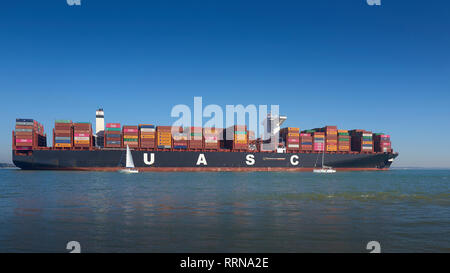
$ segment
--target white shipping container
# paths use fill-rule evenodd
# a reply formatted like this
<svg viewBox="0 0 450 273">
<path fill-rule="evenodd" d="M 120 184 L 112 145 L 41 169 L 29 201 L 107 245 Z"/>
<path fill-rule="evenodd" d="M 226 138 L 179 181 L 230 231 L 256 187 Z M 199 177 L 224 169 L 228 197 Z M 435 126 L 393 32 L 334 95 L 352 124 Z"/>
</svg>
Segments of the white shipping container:
<svg viewBox="0 0 450 273">
<path fill-rule="evenodd" d="M 153 128 L 141 128 L 140 131 L 143 132 L 155 132 L 155 129 Z"/>
</svg>

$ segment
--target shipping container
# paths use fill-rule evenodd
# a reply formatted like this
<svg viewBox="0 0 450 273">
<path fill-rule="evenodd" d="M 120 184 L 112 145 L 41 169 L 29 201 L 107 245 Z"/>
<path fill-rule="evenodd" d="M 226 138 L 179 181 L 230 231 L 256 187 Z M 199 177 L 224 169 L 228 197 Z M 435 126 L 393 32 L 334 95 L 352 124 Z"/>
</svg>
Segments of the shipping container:
<svg viewBox="0 0 450 273">
<path fill-rule="evenodd" d="M 376 133 L 378 134 L 374 134 L 373 138 L 374 150 L 376 152 L 381 152 L 388 153 L 392 152 L 392 150 L 390 136 L 383 133 Z"/>
<path fill-rule="evenodd" d="M 367 131 L 360 129 L 353 129 L 355 130 L 350 130 L 349 132 L 351 139 L 351 149 L 352 151 L 363 152 L 372 152 L 374 151 L 373 140 L 373 136 L 372 132 Z"/>
<path fill-rule="evenodd" d="M 121 124 L 119 123 L 108 123 L 107 122 L 106 127 L 104 134 L 104 146 L 108 148 L 122 148 L 123 146 L 123 138 Z"/>
<path fill-rule="evenodd" d="M 280 131 L 280 136 L 282 144 L 283 142 L 285 143 L 285 147 L 288 152 L 295 152 L 300 150 L 301 149 L 300 142 L 300 132 L 299 134 L 300 129 L 296 127 L 285 127 L 287 128 L 282 128 Z"/>
<path fill-rule="evenodd" d="M 73 125 L 74 125 L 71 120 L 66 120 L 58 119 L 60 120 L 55 120 L 55 124 L 53 132 L 53 143 L 54 147 L 62 148 L 62 147 L 66 148 L 70 148 L 74 146 L 73 139 Z"/>
<path fill-rule="evenodd" d="M 168 149 L 172 148 L 172 126 L 157 126 L 157 131 L 156 129 L 157 135 L 156 139 L 157 147 L 163 149 Z M 176 131 L 176 129 L 173 130 Z"/>
<path fill-rule="evenodd" d="M 203 148 L 205 149 L 212 150 L 216 150 L 220 148 L 220 140 L 221 136 L 225 130 L 224 130 L 220 128 L 216 128 L 206 127 L 207 128 L 203 128 Z"/>
<path fill-rule="evenodd" d="M 76 147 L 81 148 L 79 147 L 88 148 L 92 148 L 93 144 L 93 134 L 92 127 L 91 123 L 87 122 L 75 122 L 77 123 L 73 123 L 73 146 Z"/>
<path fill-rule="evenodd" d="M 44 132 L 44 128 L 42 124 L 32 119 L 22 119 L 18 118 L 20 119 L 16 119 L 15 130 L 14 129 L 13 149 L 28 150 L 27 146 L 32 148 L 30 149 L 41 147 L 46 147 L 47 145 L 46 136 Z"/>
</svg>

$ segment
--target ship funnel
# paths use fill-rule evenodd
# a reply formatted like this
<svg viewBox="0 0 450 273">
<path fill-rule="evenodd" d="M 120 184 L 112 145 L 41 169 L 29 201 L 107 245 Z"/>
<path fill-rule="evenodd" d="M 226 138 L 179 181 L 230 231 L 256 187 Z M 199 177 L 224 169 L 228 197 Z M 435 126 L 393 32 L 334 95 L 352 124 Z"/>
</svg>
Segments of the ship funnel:
<svg viewBox="0 0 450 273">
<path fill-rule="evenodd" d="M 104 131 L 105 126 L 104 119 L 104 112 L 102 108 L 99 108 L 96 112 L 96 133 L 98 136 L 99 132 Z"/>
<path fill-rule="evenodd" d="M 96 126 L 95 145 L 98 147 L 103 147 L 104 145 L 104 133 L 105 127 L 104 116 L 104 112 L 102 108 L 99 108 L 96 112 Z"/>
</svg>

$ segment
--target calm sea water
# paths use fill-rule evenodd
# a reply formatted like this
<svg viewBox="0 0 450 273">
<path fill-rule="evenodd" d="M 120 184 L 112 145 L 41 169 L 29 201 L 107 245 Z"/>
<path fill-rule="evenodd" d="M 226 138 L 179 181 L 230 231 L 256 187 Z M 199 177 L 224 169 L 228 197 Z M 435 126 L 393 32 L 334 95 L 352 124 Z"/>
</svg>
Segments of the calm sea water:
<svg viewBox="0 0 450 273">
<path fill-rule="evenodd" d="M 330 175 L 307 173 L 141 173 L 137 175 L 95 172 L 63 172 L 0 170 L 0 252 L 66 252 L 67 241 L 79 241 L 82 252 L 368 252 L 365 247 L 369 241 L 379 241 L 382 252 L 450 252 L 450 170 L 393 170 L 386 172 L 343 172 Z"/>
</svg>

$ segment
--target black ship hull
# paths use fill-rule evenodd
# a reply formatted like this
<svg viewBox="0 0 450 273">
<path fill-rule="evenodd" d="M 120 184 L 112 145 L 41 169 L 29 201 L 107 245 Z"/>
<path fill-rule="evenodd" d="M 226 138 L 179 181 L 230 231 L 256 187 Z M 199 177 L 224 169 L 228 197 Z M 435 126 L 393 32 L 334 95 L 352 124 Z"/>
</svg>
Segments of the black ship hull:
<svg viewBox="0 0 450 273">
<path fill-rule="evenodd" d="M 322 153 L 285 153 L 247 152 L 221 152 L 189 151 L 132 151 L 135 167 L 141 171 L 310 171 L 316 166 L 321 167 Z M 35 150 L 27 155 L 13 152 L 13 161 L 16 166 L 24 170 L 76 170 L 99 171 L 115 171 L 125 166 L 125 150 Z M 398 154 L 392 153 L 325 153 L 324 158 L 324 165 L 343 170 L 387 170 Z"/>
</svg>

